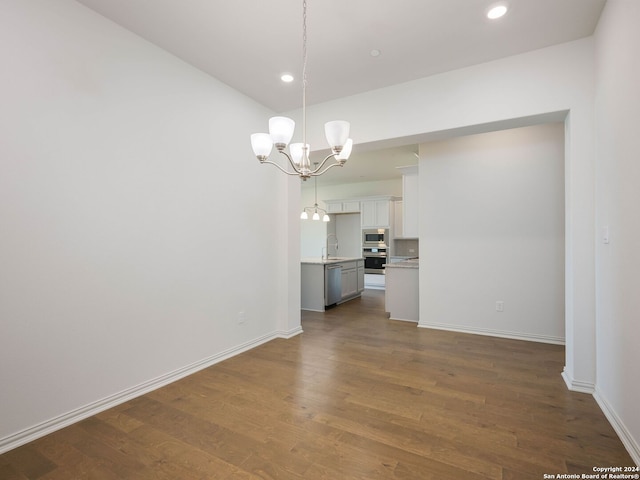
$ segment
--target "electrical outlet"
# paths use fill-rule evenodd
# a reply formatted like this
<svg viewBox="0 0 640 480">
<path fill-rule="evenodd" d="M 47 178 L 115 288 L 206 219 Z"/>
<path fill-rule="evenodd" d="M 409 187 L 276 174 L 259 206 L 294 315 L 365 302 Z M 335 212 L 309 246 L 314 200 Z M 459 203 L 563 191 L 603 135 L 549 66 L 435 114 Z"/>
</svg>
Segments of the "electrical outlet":
<svg viewBox="0 0 640 480">
<path fill-rule="evenodd" d="M 238 313 L 237 323 L 240 325 L 244 324 L 246 321 L 246 316 L 244 311 L 242 311 Z"/>
<path fill-rule="evenodd" d="M 497 312 L 503 312 L 504 310 L 504 302 L 502 301 L 496 301 L 496 307 L 495 307 Z"/>
</svg>

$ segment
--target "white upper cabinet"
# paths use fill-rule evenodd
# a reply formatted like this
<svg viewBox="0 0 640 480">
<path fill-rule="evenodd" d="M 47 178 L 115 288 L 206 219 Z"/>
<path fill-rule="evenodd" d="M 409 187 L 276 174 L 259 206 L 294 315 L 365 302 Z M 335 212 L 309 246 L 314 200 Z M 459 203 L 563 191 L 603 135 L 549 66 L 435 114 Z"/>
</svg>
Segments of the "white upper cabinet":
<svg viewBox="0 0 640 480">
<path fill-rule="evenodd" d="M 418 166 L 401 167 L 403 178 L 403 194 L 402 217 L 402 233 L 397 234 L 407 238 L 415 238 L 419 237 L 419 185 Z"/>
<path fill-rule="evenodd" d="M 345 213 L 360 213 L 360 219 L 361 227 L 366 228 L 393 228 L 395 208 L 393 203 L 401 198 L 388 195 L 380 195 L 378 196 L 360 197 L 347 199 L 325 200 L 328 213 L 336 214 Z"/>
<path fill-rule="evenodd" d="M 361 201 L 361 221 L 362 227 L 369 228 L 369 227 L 376 228 L 390 228 L 391 212 L 392 202 L 386 198 L 382 200 L 371 200 Z"/>
<path fill-rule="evenodd" d="M 360 212 L 360 200 L 327 200 L 325 202 L 327 206 L 327 213 L 356 213 Z"/>
</svg>

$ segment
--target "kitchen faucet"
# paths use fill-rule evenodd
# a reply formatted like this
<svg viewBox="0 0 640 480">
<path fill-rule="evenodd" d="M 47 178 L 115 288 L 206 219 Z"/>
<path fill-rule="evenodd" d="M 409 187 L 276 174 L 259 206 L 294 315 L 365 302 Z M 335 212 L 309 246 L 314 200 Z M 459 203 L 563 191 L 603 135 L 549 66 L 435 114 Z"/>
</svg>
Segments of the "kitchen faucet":
<svg viewBox="0 0 640 480">
<path fill-rule="evenodd" d="M 335 242 L 333 246 L 334 246 L 337 252 L 338 248 L 338 239 L 336 234 L 332 233 L 331 233 L 327 235 L 326 240 L 326 258 L 328 261 L 329 257 L 329 239 L 331 236 L 335 237 Z"/>
</svg>

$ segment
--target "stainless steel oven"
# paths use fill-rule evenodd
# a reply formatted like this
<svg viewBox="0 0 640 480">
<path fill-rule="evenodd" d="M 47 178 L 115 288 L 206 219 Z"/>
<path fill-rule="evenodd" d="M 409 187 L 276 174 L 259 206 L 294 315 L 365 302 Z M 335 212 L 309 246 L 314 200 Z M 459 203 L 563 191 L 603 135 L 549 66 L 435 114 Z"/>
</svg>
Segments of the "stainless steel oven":
<svg viewBox="0 0 640 480">
<path fill-rule="evenodd" d="M 386 249 L 388 244 L 389 229 L 363 229 L 362 233 L 363 239 L 363 248 L 382 248 Z"/>
<path fill-rule="evenodd" d="M 369 247 L 364 246 L 363 249 L 363 256 L 365 264 L 364 272 L 371 274 L 384 274 L 387 260 L 387 248 Z"/>
</svg>

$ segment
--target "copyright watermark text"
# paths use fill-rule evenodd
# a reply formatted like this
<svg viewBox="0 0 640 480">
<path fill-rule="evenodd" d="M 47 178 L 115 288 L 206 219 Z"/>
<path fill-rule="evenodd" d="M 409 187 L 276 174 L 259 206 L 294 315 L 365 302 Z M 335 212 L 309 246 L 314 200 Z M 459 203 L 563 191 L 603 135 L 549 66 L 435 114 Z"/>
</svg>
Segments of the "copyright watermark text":
<svg viewBox="0 0 640 480">
<path fill-rule="evenodd" d="M 563 473 L 545 473 L 542 478 L 546 480 L 576 479 L 583 480 L 589 479 L 604 480 L 640 480 L 640 467 L 634 466 L 627 467 L 621 466 L 609 466 L 605 467 L 597 466 L 592 468 L 592 472 L 588 473 L 575 474 Z"/>
</svg>

